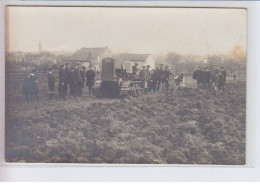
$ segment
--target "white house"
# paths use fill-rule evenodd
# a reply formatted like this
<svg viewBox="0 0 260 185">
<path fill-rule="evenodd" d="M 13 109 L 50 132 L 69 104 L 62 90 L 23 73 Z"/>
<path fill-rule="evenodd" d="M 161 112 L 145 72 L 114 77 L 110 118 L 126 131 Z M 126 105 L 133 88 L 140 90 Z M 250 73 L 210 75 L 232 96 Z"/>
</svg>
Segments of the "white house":
<svg viewBox="0 0 260 185">
<path fill-rule="evenodd" d="M 123 62 L 126 67 L 127 71 L 130 73 L 132 72 L 132 66 L 134 66 L 136 62 L 139 65 L 137 66 L 140 70 L 141 69 L 143 65 L 144 66 L 150 65 L 150 69 L 155 69 L 155 61 L 151 54 L 121 54 L 119 57 Z"/>
<path fill-rule="evenodd" d="M 89 64 L 96 65 L 100 65 L 103 58 L 110 57 L 112 56 L 112 54 L 111 50 L 108 49 L 108 47 L 96 48 L 86 48 L 84 47 L 77 51 L 69 57 L 68 61 L 71 62 L 79 62 L 83 65 L 87 67 Z"/>
</svg>

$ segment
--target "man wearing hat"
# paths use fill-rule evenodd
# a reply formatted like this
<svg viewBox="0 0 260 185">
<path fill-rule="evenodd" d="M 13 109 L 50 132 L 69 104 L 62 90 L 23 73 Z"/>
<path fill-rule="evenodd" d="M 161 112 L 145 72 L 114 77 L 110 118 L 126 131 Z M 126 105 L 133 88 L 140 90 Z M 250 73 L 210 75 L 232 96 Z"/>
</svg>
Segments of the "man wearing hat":
<svg viewBox="0 0 260 185">
<path fill-rule="evenodd" d="M 74 89 L 76 89 L 75 86 L 75 71 L 74 73 L 75 68 L 74 67 L 70 67 L 69 78 L 69 84 L 70 92 L 70 96 L 74 97 L 75 95 L 76 90 Z"/>
<path fill-rule="evenodd" d="M 169 80 L 171 75 L 173 75 L 170 71 L 168 66 L 165 66 L 165 69 L 163 73 L 162 80 L 162 84 L 164 84 L 166 88 L 166 91 L 170 90 L 169 89 Z"/>
<path fill-rule="evenodd" d="M 137 75 L 138 71 L 138 66 L 137 68 L 138 64 L 139 63 L 135 63 L 133 67 L 132 68 L 132 75 L 135 76 Z"/>
<path fill-rule="evenodd" d="M 208 66 L 207 68 L 206 66 L 205 75 L 205 85 L 206 89 L 210 89 L 210 85 L 211 73 Z"/>
<path fill-rule="evenodd" d="M 160 87 L 162 83 L 162 78 L 164 74 L 163 65 L 164 64 L 160 64 L 160 67 L 157 73 L 158 77 L 157 88 L 157 92 L 161 91 L 160 90 Z"/>
<path fill-rule="evenodd" d="M 84 95 L 83 94 L 84 85 L 86 80 L 85 81 L 85 77 L 86 67 L 84 66 L 82 66 L 80 72 L 82 80 L 81 87 L 80 96 Z"/>
<path fill-rule="evenodd" d="M 219 74 L 219 70 L 217 65 L 214 65 L 213 68 L 211 75 L 211 86 L 215 87 L 216 89 L 217 83 L 217 75 Z"/>
<path fill-rule="evenodd" d="M 82 88 L 82 79 L 80 71 L 81 65 L 80 63 L 76 63 L 75 70 L 74 69 L 75 81 L 75 96 L 79 96 L 77 97 L 81 96 Z"/>
<path fill-rule="evenodd" d="M 89 91 L 89 95 L 92 96 L 93 96 L 93 88 L 95 81 L 95 75 L 96 77 L 94 70 L 93 71 L 93 66 L 91 65 L 90 64 L 89 69 L 86 73 L 86 86 L 88 87 Z"/>
<path fill-rule="evenodd" d="M 33 95 L 34 95 L 37 101 L 38 102 L 39 102 L 39 98 L 38 95 L 39 91 L 37 81 L 38 83 L 37 78 L 37 69 L 33 69 L 30 75 L 31 84 L 30 89 L 30 98 L 32 102 L 32 99 Z"/>
<path fill-rule="evenodd" d="M 25 96 L 25 99 L 28 104 L 29 104 L 29 103 L 31 99 L 31 86 L 32 82 L 30 76 L 30 74 L 25 74 L 25 75 L 22 88 L 22 94 L 26 95 Z"/>
<path fill-rule="evenodd" d="M 224 67 L 222 66 L 220 69 L 221 74 L 222 72 L 223 78 L 223 92 L 225 90 L 226 78 L 226 72 Z"/>
<path fill-rule="evenodd" d="M 200 89 L 201 88 L 202 78 L 202 71 L 200 66 L 194 71 L 193 75 L 193 79 L 197 81 L 197 88 Z"/>
<path fill-rule="evenodd" d="M 145 81 L 145 68 L 147 67 L 143 66 L 142 67 L 142 68 L 139 73 L 139 79 L 143 81 Z"/>
</svg>

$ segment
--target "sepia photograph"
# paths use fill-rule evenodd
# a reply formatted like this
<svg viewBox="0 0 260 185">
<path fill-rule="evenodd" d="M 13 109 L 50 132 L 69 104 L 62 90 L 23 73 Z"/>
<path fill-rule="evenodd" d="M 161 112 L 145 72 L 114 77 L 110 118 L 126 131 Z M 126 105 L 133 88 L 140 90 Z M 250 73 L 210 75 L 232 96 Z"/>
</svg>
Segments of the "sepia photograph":
<svg viewBox="0 0 260 185">
<path fill-rule="evenodd" d="M 92 7 L 6 6 L 5 55 L 5 162 L 10 163 L 72 163 L 95 164 L 153 164 L 232 165 L 246 165 L 246 92 L 247 48 L 247 8 L 202 8 L 150 7 Z"/>
</svg>

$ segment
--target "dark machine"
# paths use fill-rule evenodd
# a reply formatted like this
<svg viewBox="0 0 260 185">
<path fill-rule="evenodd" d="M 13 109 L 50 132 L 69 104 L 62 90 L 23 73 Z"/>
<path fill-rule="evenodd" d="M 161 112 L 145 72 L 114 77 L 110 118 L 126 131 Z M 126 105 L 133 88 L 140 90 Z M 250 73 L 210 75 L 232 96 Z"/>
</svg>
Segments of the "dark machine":
<svg viewBox="0 0 260 185">
<path fill-rule="evenodd" d="M 124 97 L 129 95 L 133 96 L 137 96 L 144 93 L 143 82 L 135 78 L 130 74 L 125 73 L 127 72 L 123 69 L 123 62 L 121 61 L 116 60 L 112 58 L 105 58 L 102 60 L 101 79 L 102 80 L 97 80 L 94 85 L 93 90 L 94 95 L 97 97 L 108 97 L 112 98 L 117 97 Z"/>
</svg>

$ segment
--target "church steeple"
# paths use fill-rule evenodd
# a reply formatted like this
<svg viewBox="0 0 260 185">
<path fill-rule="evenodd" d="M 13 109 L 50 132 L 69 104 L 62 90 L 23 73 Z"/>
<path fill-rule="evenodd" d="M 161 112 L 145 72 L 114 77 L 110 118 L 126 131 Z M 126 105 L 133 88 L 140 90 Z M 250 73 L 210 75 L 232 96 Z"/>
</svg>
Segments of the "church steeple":
<svg viewBox="0 0 260 185">
<path fill-rule="evenodd" d="M 42 51 L 42 45 L 41 41 L 39 41 L 38 46 L 38 52 L 41 53 Z"/>
</svg>

